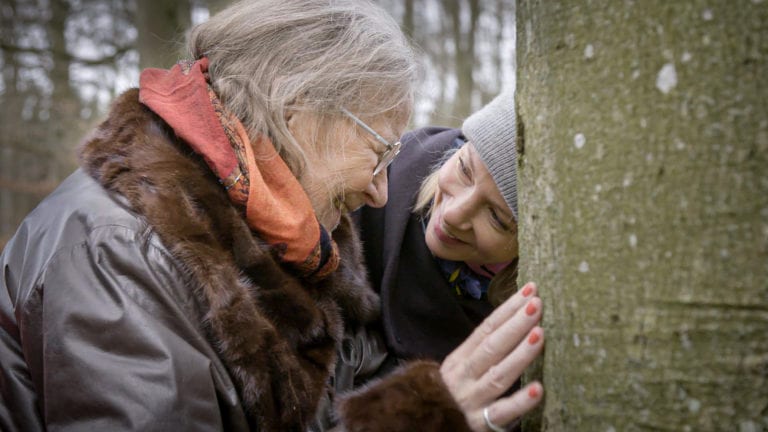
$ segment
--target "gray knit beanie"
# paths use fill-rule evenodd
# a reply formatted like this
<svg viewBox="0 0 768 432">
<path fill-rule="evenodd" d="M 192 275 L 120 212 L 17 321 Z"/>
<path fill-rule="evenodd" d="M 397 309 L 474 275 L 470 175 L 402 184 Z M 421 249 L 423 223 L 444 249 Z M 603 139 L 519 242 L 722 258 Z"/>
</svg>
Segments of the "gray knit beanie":
<svg viewBox="0 0 768 432">
<path fill-rule="evenodd" d="M 489 103 L 466 119 L 462 126 L 462 131 L 465 136 L 474 146 L 488 169 L 506 202 L 511 210 L 516 222 L 518 218 L 517 195 L 517 161 L 516 138 L 516 121 L 514 109 L 514 90 L 510 88 L 503 91 Z"/>
</svg>

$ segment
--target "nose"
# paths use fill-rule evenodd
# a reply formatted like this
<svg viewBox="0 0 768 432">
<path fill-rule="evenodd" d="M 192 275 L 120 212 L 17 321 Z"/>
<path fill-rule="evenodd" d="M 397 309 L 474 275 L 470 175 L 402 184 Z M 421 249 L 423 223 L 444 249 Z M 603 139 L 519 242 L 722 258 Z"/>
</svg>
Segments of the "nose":
<svg viewBox="0 0 768 432">
<path fill-rule="evenodd" d="M 388 197 L 388 177 L 387 170 L 384 170 L 377 175 L 373 177 L 365 192 L 366 197 L 365 200 L 366 204 L 371 207 L 382 207 L 387 203 Z"/>
<path fill-rule="evenodd" d="M 469 230 L 471 227 L 471 222 L 474 211 L 471 194 L 464 193 L 449 197 L 445 195 L 443 206 L 443 220 L 446 225 L 458 230 Z"/>
</svg>

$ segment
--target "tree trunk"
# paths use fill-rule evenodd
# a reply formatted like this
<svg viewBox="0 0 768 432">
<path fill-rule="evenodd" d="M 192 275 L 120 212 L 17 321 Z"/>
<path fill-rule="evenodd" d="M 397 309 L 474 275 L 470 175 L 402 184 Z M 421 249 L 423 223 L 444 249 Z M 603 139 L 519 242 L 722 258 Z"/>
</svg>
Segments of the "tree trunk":
<svg viewBox="0 0 768 432">
<path fill-rule="evenodd" d="M 476 53 L 475 41 L 477 25 L 481 10 L 479 0 L 468 0 L 469 15 L 465 30 L 461 20 L 464 15 L 459 0 L 455 0 L 447 4 L 452 24 L 455 53 L 454 57 L 457 85 L 456 97 L 453 104 L 452 117 L 457 118 L 465 118 L 471 114 L 472 98 L 474 87 L 473 69 L 476 64 Z"/>
<path fill-rule="evenodd" d="M 526 430 L 575 431 L 730 431 L 753 432 L 768 430 L 768 102 L 768 3 L 759 0 L 730 2 L 596 1 L 575 3 L 562 0 L 529 0 L 517 4 L 517 91 L 521 153 L 519 162 L 521 281 L 537 280 L 545 306 L 546 351 L 541 366 L 546 394 L 544 408 L 525 423 Z"/>
<path fill-rule="evenodd" d="M 139 29 L 137 44 L 140 57 L 139 64 L 141 69 L 150 67 L 159 68 L 170 68 L 184 54 L 184 32 L 191 26 L 191 7 L 188 0 L 137 0 L 136 24 Z"/>
</svg>

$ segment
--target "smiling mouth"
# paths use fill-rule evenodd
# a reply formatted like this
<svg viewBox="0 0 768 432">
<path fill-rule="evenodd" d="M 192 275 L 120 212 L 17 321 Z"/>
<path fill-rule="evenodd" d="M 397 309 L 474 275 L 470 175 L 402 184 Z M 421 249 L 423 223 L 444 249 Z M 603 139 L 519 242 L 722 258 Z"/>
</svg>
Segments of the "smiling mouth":
<svg viewBox="0 0 768 432">
<path fill-rule="evenodd" d="M 434 232 L 437 238 L 443 243 L 447 245 L 454 245 L 467 244 L 467 242 L 462 241 L 451 234 L 443 228 L 442 217 L 440 217 L 436 222 L 434 228 Z"/>
</svg>

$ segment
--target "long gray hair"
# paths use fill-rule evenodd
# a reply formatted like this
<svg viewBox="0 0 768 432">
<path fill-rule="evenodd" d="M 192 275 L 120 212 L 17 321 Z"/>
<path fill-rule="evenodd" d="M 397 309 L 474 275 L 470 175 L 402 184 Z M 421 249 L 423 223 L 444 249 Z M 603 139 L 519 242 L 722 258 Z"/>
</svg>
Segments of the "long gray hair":
<svg viewBox="0 0 768 432">
<path fill-rule="evenodd" d="M 368 0 L 244 0 L 233 5 L 192 29 L 188 39 L 188 51 L 193 58 L 208 57 L 212 86 L 226 108 L 240 119 L 253 140 L 258 134 L 268 134 L 293 173 L 300 177 L 307 163 L 305 152 L 289 132 L 285 116 L 287 110 L 307 109 L 321 116 L 339 115 L 339 107 L 345 107 L 361 116 L 411 114 L 413 95 L 421 73 L 415 50 L 408 42 L 397 24 L 387 12 Z"/>
</svg>

